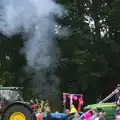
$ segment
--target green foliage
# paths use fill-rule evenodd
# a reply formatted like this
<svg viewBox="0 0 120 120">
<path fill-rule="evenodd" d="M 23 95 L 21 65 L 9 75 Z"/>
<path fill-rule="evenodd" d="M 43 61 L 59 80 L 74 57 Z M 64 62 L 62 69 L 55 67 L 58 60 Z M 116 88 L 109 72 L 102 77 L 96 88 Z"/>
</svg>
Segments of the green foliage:
<svg viewBox="0 0 120 120">
<path fill-rule="evenodd" d="M 3 86 L 10 86 L 14 83 L 13 82 L 15 79 L 14 75 L 8 72 L 9 71 L 5 71 L 1 74 L 0 75 L 0 84 Z"/>
<path fill-rule="evenodd" d="M 3 82 L 4 86 L 16 86 L 20 85 L 18 83 L 19 78 L 18 80 L 20 70 L 25 63 L 26 62 L 23 55 L 20 54 L 20 50 L 22 49 L 23 45 L 23 41 L 20 35 L 16 35 L 12 37 L 8 38 L 9 37 L 3 36 L 1 33 L 0 38 L 0 67 L 1 85 Z"/>
<path fill-rule="evenodd" d="M 88 23 L 85 22 L 85 15 L 86 9 L 84 6 L 85 3 L 84 2 L 80 2 L 79 4 L 78 0 L 75 4 L 75 2 L 69 2 L 68 7 L 68 16 L 67 16 L 62 20 L 61 24 L 66 26 L 69 27 L 69 28 L 71 32 L 70 36 L 67 38 L 68 40 L 63 39 L 59 39 L 58 42 L 60 46 L 61 50 L 61 57 L 60 61 L 61 65 L 59 71 L 60 76 L 62 76 L 63 82 L 66 86 L 66 88 L 63 88 L 63 92 L 65 90 L 73 92 L 74 86 L 76 86 L 75 92 L 83 90 L 83 91 L 87 89 L 88 87 L 88 83 L 90 80 L 91 79 L 95 79 L 99 78 L 99 74 L 101 74 L 97 72 L 101 71 L 92 66 L 96 63 L 96 61 L 100 58 L 98 55 L 95 61 L 95 57 L 94 59 L 96 53 L 91 53 L 95 49 L 92 47 L 96 46 L 93 44 L 94 36 L 94 34 L 92 33 Z M 100 62 L 102 63 L 102 59 Z M 95 82 L 94 80 L 93 84 Z M 80 4 L 82 5 L 77 5 Z M 64 68 L 64 72 L 63 70 Z M 89 77 L 89 81 L 88 79 Z"/>
<path fill-rule="evenodd" d="M 61 92 L 83 92 L 87 95 L 90 96 L 92 92 L 93 96 L 88 101 L 96 101 L 96 99 L 104 93 L 106 94 L 110 92 L 114 89 L 116 84 L 118 83 L 120 78 L 119 74 L 120 68 L 120 19 L 119 15 L 120 11 L 120 0 L 91 0 L 75 0 L 60 0 L 59 2 L 64 5 L 68 13 L 68 14 L 61 19 L 57 20 L 62 27 L 67 27 L 70 32 L 69 36 L 64 36 L 56 38 L 57 44 L 60 49 L 60 54 L 59 65 L 57 69 L 57 74 L 61 80 Z M 0 35 L 0 83 L 6 86 L 12 85 L 16 86 L 20 85 L 19 84 L 20 73 L 24 73 L 21 68 L 27 63 L 23 54 L 22 56 L 20 53 L 21 48 L 23 48 L 23 41 L 20 35 L 16 35 L 10 38 L 5 37 L 7 36 Z M 29 79 L 21 85 L 26 87 L 25 92 L 26 95 L 30 93 L 31 90 L 27 89 L 31 86 L 28 85 Z M 91 20 L 94 26 L 90 27 Z M 21 76 L 23 77 L 26 75 L 24 74 Z M 89 18 L 90 20 L 86 19 Z"/>
<path fill-rule="evenodd" d="M 80 1 L 82 0 L 74 0 L 67 2 L 63 2 L 68 11 L 68 16 L 65 17 L 61 23 L 64 26 L 70 27 L 69 28 L 71 32 L 70 36 L 67 38 L 58 39 L 58 43 L 60 46 L 61 51 L 60 66 L 58 69 L 58 74 L 61 78 L 62 79 L 62 83 L 61 85 L 62 91 L 77 92 L 84 91 L 89 96 L 90 93 L 94 94 L 94 98 L 89 98 L 89 100 L 93 101 L 100 96 L 105 93 L 106 94 L 110 92 L 111 92 L 111 88 L 114 89 L 116 85 L 119 81 L 119 76 L 120 62 L 119 64 L 120 58 L 119 56 L 120 52 L 120 36 L 119 31 L 120 21 L 118 16 L 119 16 L 120 9 L 119 5 L 120 1 L 118 0 L 112 0 L 108 1 L 100 0 L 92 0 L 92 2 L 89 1 L 91 0 Z M 92 27 L 89 26 L 89 21 L 91 24 L 91 21 L 94 21 Z M 90 18 L 90 21 L 87 20 L 86 15 Z M 109 82 L 113 83 L 111 84 L 113 85 L 109 85 Z M 87 23 L 84 21 L 88 21 Z"/>
</svg>

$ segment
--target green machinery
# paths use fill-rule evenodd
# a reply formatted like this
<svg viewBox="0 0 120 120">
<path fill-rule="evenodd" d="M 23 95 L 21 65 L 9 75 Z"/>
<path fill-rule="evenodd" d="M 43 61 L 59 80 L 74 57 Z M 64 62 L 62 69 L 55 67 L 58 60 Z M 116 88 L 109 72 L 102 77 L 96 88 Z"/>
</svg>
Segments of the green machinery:
<svg viewBox="0 0 120 120">
<path fill-rule="evenodd" d="M 1 85 L 0 90 L 0 114 L 1 120 L 35 120 L 36 118 L 34 112 L 29 104 L 22 99 L 22 92 L 23 88 L 21 87 L 2 87 Z"/>
<path fill-rule="evenodd" d="M 115 115 L 117 105 L 117 101 L 120 100 L 120 84 L 118 84 L 115 90 L 108 96 L 97 104 L 86 105 L 88 106 L 84 107 L 84 110 L 91 110 L 95 108 L 97 109 L 101 109 L 105 111 L 106 113 L 107 120 L 113 120 Z M 113 96 L 115 95 L 116 97 L 116 102 L 107 103 L 103 103 L 105 102 Z"/>
</svg>

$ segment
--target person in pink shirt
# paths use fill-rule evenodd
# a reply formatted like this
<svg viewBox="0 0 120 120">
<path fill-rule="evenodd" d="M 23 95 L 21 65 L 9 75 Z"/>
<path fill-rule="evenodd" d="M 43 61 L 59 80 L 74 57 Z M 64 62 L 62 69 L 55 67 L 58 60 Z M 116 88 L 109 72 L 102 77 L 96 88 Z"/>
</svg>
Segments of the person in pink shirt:
<svg viewBox="0 0 120 120">
<path fill-rule="evenodd" d="M 84 116 L 84 120 L 92 120 L 92 116 L 91 116 L 90 112 L 87 112 Z"/>
</svg>

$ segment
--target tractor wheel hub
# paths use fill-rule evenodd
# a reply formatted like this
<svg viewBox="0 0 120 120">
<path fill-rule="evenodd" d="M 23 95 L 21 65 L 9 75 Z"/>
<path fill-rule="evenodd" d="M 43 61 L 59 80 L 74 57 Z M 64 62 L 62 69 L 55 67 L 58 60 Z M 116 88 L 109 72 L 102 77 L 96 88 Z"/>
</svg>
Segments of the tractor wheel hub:
<svg viewBox="0 0 120 120">
<path fill-rule="evenodd" d="M 10 116 L 10 120 L 26 120 L 26 118 L 23 113 L 19 112 L 15 112 Z"/>
</svg>

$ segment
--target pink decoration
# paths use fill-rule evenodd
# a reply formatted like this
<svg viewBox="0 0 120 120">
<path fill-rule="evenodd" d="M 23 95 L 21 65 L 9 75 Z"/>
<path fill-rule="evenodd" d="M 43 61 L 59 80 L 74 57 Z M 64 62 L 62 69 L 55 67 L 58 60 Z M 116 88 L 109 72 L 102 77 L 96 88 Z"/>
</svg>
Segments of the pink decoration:
<svg viewBox="0 0 120 120">
<path fill-rule="evenodd" d="M 78 100 L 77 96 L 74 96 L 74 100 L 77 101 Z"/>
<path fill-rule="evenodd" d="M 70 111 L 71 110 L 67 109 L 66 108 L 65 113 L 69 113 Z"/>
<path fill-rule="evenodd" d="M 72 99 L 74 99 L 74 95 L 72 95 Z"/>
<path fill-rule="evenodd" d="M 33 110 L 36 110 L 37 109 L 37 105 L 35 104 L 33 104 L 32 107 Z"/>
<path fill-rule="evenodd" d="M 79 113 L 81 111 L 81 107 L 84 103 L 83 99 L 83 95 L 81 93 L 78 100 L 78 111 Z"/>
<path fill-rule="evenodd" d="M 83 99 L 81 98 L 79 99 L 80 105 L 83 105 L 84 103 Z"/>
<path fill-rule="evenodd" d="M 74 104 L 73 103 L 73 98 L 72 100 L 73 96 L 74 95 L 70 94 L 70 105 Z"/>
<path fill-rule="evenodd" d="M 63 103 L 65 106 L 66 102 L 66 95 L 67 94 L 63 93 Z"/>
<path fill-rule="evenodd" d="M 92 120 L 92 118 L 90 112 L 87 112 L 84 116 L 84 120 Z"/>
</svg>

